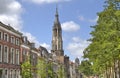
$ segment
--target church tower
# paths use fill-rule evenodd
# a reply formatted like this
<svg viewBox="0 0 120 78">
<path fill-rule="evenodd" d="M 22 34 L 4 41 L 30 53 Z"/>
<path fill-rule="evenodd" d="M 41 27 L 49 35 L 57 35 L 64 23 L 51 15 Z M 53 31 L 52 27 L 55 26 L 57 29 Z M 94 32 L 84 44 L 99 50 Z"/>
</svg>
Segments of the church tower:
<svg viewBox="0 0 120 78">
<path fill-rule="evenodd" d="M 51 51 L 53 55 L 58 56 L 64 56 L 63 45 L 62 34 L 62 30 L 61 25 L 59 21 L 58 8 L 56 8 L 56 11 L 54 23 L 52 31 L 52 50 Z"/>
</svg>

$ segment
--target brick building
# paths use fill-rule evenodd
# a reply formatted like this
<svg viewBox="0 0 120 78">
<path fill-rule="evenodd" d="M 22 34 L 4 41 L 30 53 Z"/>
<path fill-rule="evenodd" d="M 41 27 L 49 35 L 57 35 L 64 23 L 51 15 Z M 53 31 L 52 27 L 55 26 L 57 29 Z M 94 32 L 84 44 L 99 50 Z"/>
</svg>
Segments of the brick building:
<svg viewBox="0 0 120 78">
<path fill-rule="evenodd" d="M 19 32 L 15 30 L 15 29 L 8 25 L 6 25 L 0 22 L 0 78 L 19 78 L 20 76 L 20 56 L 19 58 L 20 54 L 20 48 L 21 38 L 22 34 Z"/>
<path fill-rule="evenodd" d="M 37 65 L 38 55 L 39 57 L 38 50 L 39 49 L 35 48 L 35 43 L 32 43 L 28 40 L 26 36 L 24 36 L 20 39 L 22 40 L 21 45 L 21 49 L 20 60 L 21 64 L 27 61 L 30 61 L 30 65 L 31 63 L 32 67 L 35 67 Z M 33 78 L 37 78 L 37 73 L 35 73 L 37 69 L 35 68 L 31 68 L 32 73 L 31 71 Z"/>
</svg>

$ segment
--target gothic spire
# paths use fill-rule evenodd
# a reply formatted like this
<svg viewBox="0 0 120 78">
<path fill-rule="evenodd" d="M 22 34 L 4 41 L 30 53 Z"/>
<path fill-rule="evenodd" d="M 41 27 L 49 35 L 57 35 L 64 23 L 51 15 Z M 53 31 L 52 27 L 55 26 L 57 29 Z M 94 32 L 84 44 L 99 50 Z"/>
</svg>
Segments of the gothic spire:
<svg viewBox="0 0 120 78">
<path fill-rule="evenodd" d="M 59 18 L 58 9 L 56 5 L 56 7 L 55 19 L 54 22 L 53 29 L 52 42 L 52 53 L 58 56 L 60 56 L 64 55 L 63 47 L 62 34 L 61 23 L 60 25 Z"/>
<path fill-rule="evenodd" d="M 56 4 L 56 16 L 58 16 L 58 6 Z"/>
<path fill-rule="evenodd" d="M 54 23 L 57 24 L 59 24 L 59 16 L 58 11 L 58 7 L 56 5 L 56 10 L 55 19 Z"/>
</svg>

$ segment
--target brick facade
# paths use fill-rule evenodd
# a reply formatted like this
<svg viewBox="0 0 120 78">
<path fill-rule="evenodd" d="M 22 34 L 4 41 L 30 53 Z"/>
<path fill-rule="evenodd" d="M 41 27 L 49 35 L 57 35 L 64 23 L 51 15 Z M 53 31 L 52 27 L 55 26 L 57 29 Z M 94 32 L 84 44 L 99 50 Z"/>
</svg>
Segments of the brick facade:
<svg viewBox="0 0 120 78">
<path fill-rule="evenodd" d="M 20 49 L 21 35 L 23 35 L 19 32 L 18 32 L 15 30 L 10 26 L 4 25 L 4 24 L 0 22 L 0 78 L 20 78 L 20 56 L 19 58 L 20 54 Z"/>
</svg>

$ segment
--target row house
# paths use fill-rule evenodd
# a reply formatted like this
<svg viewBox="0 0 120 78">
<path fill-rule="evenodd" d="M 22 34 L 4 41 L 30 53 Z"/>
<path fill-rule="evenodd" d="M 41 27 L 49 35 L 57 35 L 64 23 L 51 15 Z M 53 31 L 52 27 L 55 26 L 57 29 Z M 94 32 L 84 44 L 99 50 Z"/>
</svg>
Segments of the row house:
<svg viewBox="0 0 120 78">
<path fill-rule="evenodd" d="M 45 58 L 43 59 L 49 60 L 50 56 L 51 58 L 49 51 L 48 53 L 47 49 L 41 46 L 38 48 L 38 50 L 40 57 Z"/>
<path fill-rule="evenodd" d="M 76 78 L 76 74 L 75 71 L 76 73 L 75 68 L 75 63 L 70 61 L 70 74 L 71 78 Z"/>
<path fill-rule="evenodd" d="M 38 50 L 39 49 L 35 48 L 35 43 L 32 43 L 30 44 L 31 48 L 30 46 L 31 50 L 30 57 L 30 62 L 32 66 L 32 76 L 33 78 L 37 78 L 37 72 L 36 74 L 37 68 L 36 67 L 38 59 Z"/>
<path fill-rule="evenodd" d="M 0 78 L 20 78 L 20 46 L 22 33 L 19 32 L 12 28 L 11 26 L 3 24 L 4 23 L 0 22 Z"/>
<path fill-rule="evenodd" d="M 22 78 L 21 74 L 20 76 L 21 70 L 21 64 L 27 61 L 27 60 L 30 61 L 30 62 L 32 66 L 32 71 L 31 69 L 33 77 L 33 78 L 37 78 L 37 74 L 34 72 L 38 69 L 35 68 L 37 64 L 37 62 L 38 56 L 42 53 L 38 53 L 38 49 L 36 48 L 35 47 L 35 43 L 31 43 L 27 38 L 28 37 L 21 35 L 23 34 L 19 32 L 10 26 L 8 25 L 6 25 L 1 22 L 0 23 L 0 78 Z"/>
<path fill-rule="evenodd" d="M 35 48 L 35 44 L 30 42 L 29 41 L 26 36 L 23 36 L 21 40 L 22 40 L 21 47 L 21 53 L 20 60 L 21 64 L 27 61 L 30 61 L 30 63 L 32 66 L 31 70 L 32 72 L 31 71 L 33 78 L 37 78 L 37 74 L 35 73 L 37 69 L 36 68 L 38 56 L 38 49 Z"/>
<path fill-rule="evenodd" d="M 76 57 L 75 62 L 70 61 L 69 64 L 70 66 L 69 70 L 70 68 L 70 77 L 73 78 L 83 78 L 81 72 L 79 71 L 79 67 L 80 63 L 78 57 L 77 59 Z"/>
<path fill-rule="evenodd" d="M 30 53 L 30 43 L 27 38 L 28 37 L 24 36 L 21 38 L 21 48 L 20 61 L 21 64 L 28 60 L 28 57 Z"/>
</svg>

